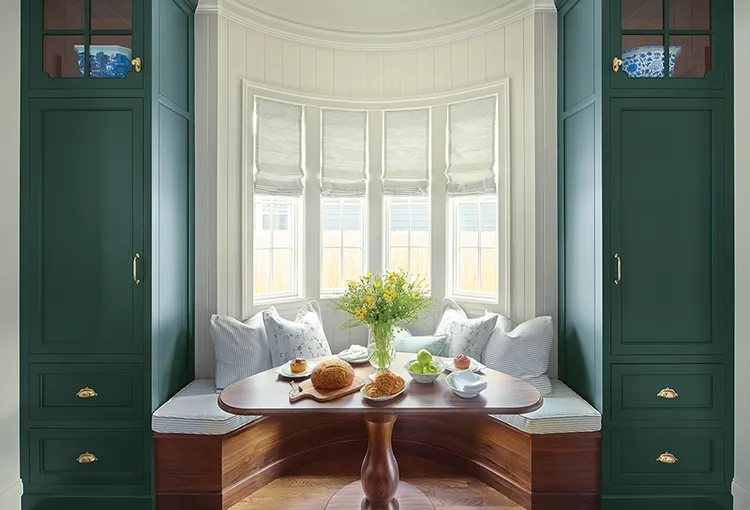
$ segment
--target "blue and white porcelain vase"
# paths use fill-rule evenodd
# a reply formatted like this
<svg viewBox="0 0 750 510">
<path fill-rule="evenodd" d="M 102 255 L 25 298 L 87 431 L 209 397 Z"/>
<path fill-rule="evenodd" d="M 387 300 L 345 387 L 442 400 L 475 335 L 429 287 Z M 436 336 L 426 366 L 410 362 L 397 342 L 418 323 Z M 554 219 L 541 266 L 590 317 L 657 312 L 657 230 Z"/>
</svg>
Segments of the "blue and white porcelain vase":
<svg viewBox="0 0 750 510">
<path fill-rule="evenodd" d="M 641 46 L 624 51 L 622 55 L 622 68 L 631 78 L 660 78 L 664 77 L 664 46 Z M 675 59 L 682 54 L 682 46 L 670 46 L 669 53 L 669 76 L 673 75 L 675 67 Z"/>
</svg>

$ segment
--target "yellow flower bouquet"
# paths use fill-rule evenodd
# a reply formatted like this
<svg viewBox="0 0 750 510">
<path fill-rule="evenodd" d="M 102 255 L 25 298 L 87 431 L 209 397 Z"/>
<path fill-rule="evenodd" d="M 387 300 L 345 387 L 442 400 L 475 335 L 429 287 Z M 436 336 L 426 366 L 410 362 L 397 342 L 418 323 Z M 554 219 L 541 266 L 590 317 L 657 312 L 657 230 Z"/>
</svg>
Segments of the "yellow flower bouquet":
<svg viewBox="0 0 750 510">
<path fill-rule="evenodd" d="M 372 273 L 363 276 L 357 281 L 349 281 L 346 291 L 337 303 L 336 308 L 345 312 L 352 317 L 344 323 L 343 328 L 352 328 L 365 325 L 369 328 L 370 336 L 368 343 L 369 362 L 381 372 L 389 368 L 395 356 L 395 347 L 393 337 L 394 328 L 418 322 L 428 312 L 434 300 L 428 295 L 424 278 L 412 279 L 404 270 L 394 272 Z"/>
</svg>

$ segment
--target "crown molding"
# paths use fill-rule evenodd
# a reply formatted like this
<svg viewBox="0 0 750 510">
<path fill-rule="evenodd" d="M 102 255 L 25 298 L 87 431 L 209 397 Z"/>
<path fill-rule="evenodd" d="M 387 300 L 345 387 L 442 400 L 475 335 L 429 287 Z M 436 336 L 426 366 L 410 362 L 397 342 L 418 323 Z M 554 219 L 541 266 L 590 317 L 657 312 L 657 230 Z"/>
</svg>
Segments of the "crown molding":
<svg viewBox="0 0 750 510">
<path fill-rule="evenodd" d="M 484 13 L 452 23 L 412 31 L 372 33 L 366 33 L 329 29 L 292 21 L 267 13 L 240 0 L 201 0 L 196 11 L 198 15 L 218 15 L 263 33 L 284 39 L 317 46 L 355 50 L 384 50 L 409 49 L 436 45 L 463 39 L 493 30 L 535 13 L 546 12 L 557 12 L 554 0 L 508 0 L 501 5 Z"/>
</svg>

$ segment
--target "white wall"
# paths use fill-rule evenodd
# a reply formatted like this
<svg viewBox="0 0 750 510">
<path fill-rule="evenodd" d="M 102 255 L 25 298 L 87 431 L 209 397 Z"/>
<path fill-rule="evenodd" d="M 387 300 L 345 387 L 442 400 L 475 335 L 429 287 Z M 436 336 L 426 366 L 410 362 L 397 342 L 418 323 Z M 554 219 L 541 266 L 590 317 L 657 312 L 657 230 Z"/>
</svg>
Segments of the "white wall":
<svg viewBox="0 0 750 510">
<path fill-rule="evenodd" d="M 21 487 L 19 461 L 19 296 L 18 250 L 19 246 L 19 106 L 20 88 L 19 78 L 20 16 L 20 0 L 3 0 L 3 14 L 0 18 L 0 118 L 0 237 L 3 241 L 0 250 L 0 389 L 0 481 L 0 508 L 4 510 L 20 509 Z"/>
<path fill-rule="evenodd" d="M 279 90 L 340 99 L 377 100 L 415 98 L 472 88 L 508 77 L 510 81 L 511 153 L 510 183 L 514 199 L 511 204 L 511 317 L 517 321 L 544 314 L 556 315 L 557 292 L 556 187 L 556 13 L 549 9 L 527 12 L 490 24 L 486 30 L 432 44 L 388 50 L 381 47 L 337 46 L 285 36 L 218 9 L 200 8 L 196 20 L 196 120 L 197 124 L 196 157 L 196 265 L 196 376 L 213 375 L 213 351 L 208 330 L 208 317 L 215 312 L 241 317 L 241 226 L 238 219 L 241 201 L 242 78 Z M 334 350 L 348 346 L 351 341 L 363 341 L 363 332 L 335 331 L 342 318 L 326 311 L 326 332 Z M 556 371 L 556 355 L 553 355 L 552 372 Z"/>
<path fill-rule="evenodd" d="M 750 259 L 750 169 L 750 155 L 746 149 L 747 143 L 750 138 L 750 98 L 745 92 L 750 84 L 750 70 L 744 63 L 744 49 L 750 47 L 750 3 L 746 0 L 735 0 L 735 272 L 735 411 L 735 474 L 733 488 L 736 510 L 750 510 L 750 400 L 747 396 L 747 390 L 750 386 L 750 372 L 746 368 L 750 362 L 750 268 L 747 263 Z"/>
</svg>

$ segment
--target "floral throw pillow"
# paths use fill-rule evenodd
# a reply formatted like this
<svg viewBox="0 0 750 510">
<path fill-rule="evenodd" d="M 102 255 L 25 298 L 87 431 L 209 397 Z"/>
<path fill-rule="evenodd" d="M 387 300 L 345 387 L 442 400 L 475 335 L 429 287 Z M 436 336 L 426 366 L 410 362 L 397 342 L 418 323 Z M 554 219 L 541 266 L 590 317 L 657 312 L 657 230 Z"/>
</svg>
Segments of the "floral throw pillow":
<svg viewBox="0 0 750 510">
<path fill-rule="evenodd" d="M 294 321 L 281 318 L 275 310 L 267 310 L 263 312 L 263 320 L 270 349 L 273 367 L 278 367 L 295 358 L 311 358 L 331 355 L 331 350 L 323 329 L 320 310 L 317 302 L 313 301 L 306 304 L 298 313 Z"/>
<path fill-rule="evenodd" d="M 459 319 L 451 322 L 448 328 L 448 332 L 450 340 L 450 352 L 449 354 L 452 358 L 458 354 L 464 354 L 478 361 L 481 361 L 483 352 L 495 328 L 497 321 L 497 315 L 492 316 L 487 316 L 471 319 Z"/>
</svg>

